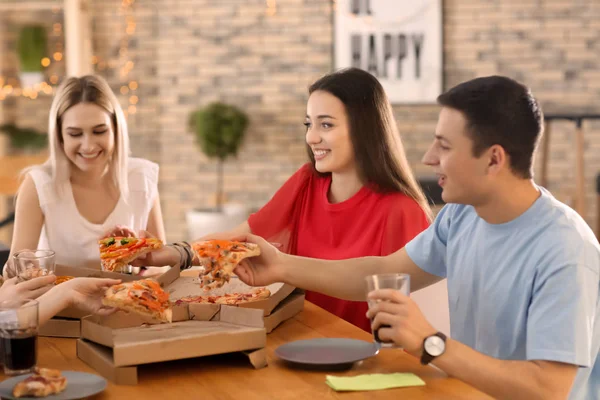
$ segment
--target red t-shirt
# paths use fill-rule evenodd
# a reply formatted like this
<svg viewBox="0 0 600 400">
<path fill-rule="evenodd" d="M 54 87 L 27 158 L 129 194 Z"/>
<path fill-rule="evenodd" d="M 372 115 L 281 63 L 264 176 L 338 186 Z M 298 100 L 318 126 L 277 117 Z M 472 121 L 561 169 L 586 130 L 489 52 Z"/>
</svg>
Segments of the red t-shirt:
<svg viewBox="0 0 600 400">
<path fill-rule="evenodd" d="M 282 243 L 284 251 L 295 255 L 323 259 L 335 260 L 369 256 L 384 256 L 395 252 L 428 226 L 426 215 L 415 201 L 402 193 L 378 193 L 365 186 L 349 199 L 332 205 L 328 200 L 328 193 L 332 177 L 321 177 L 313 172 L 310 165 L 306 164 L 291 177 L 262 209 L 251 215 L 248 221 L 252 232 L 272 242 Z M 358 302 L 339 299 L 318 293 L 306 291 L 306 299 L 363 329 L 370 332 L 370 322 L 365 315 L 368 308 L 366 302 Z"/>
</svg>

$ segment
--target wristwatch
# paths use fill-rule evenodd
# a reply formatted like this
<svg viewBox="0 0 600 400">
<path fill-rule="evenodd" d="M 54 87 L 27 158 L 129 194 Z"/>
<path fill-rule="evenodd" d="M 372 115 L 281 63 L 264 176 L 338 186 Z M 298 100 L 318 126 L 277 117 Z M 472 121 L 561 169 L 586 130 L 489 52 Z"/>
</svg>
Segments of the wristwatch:
<svg viewBox="0 0 600 400">
<path fill-rule="evenodd" d="M 426 365 L 430 363 L 435 358 L 441 355 L 445 352 L 446 346 L 446 336 L 442 332 L 438 332 L 434 334 L 425 338 L 423 342 L 423 350 L 420 361 L 422 365 Z"/>
</svg>

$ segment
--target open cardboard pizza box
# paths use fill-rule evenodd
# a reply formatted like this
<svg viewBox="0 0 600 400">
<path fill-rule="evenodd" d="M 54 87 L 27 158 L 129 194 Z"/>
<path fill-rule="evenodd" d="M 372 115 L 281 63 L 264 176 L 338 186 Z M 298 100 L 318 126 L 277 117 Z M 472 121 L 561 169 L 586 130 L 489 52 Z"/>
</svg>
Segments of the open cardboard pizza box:
<svg viewBox="0 0 600 400">
<path fill-rule="evenodd" d="M 220 306 L 212 313 L 205 307 L 197 309 L 196 304 L 177 306 L 173 309 L 173 323 L 158 324 L 137 315 L 119 312 L 107 317 L 89 316 L 82 320 L 82 339 L 77 340 L 77 356 L 107 378 L 118 384 L 137 384 L 137 365 L 235 352 L 246 352 L 253 366 L 259 368 L 266 366 L 266 352 L 260 350 L 266 346 L 266 334 L 262 310 L 243 308 L 232 306 Z"/>
<path fill-rule="evenodd" d="M 60 312 L 53 318 L 39 328 L 38 334 L 42 336 L 65 337 L 76 338 L 80 337 L 81 319 L 89 314 L 73 307 L 70 307 Z M 143 276 L 103 271 L 96 269 L 73 267 L 61 265 L 55 265 L 55 276 L 92 277 L 119 279 L 126 282 L 147 278 Z M 151 277 L 159 282 L 164 287 L 179 278 L 180 268 L 169 268 L 165 273 Z"/>
<path fill-rule="evenodd" d="M 275 283 L 265 287 L 270 290 L 270 296 L 266 299 L 239 304 L 235 307 L 262 310 L 265 330 L 269 333 L 282 322 L 292 317 L 302 311 L 304 304 L 304 293 L 287 284 L 281 283 Z M 164 288 L 169 293 L 171 301 L 174 303 L 183 297 L 190 296 L 217 296 L 229 293 L 249 293 L 254 288 L 247 285 L 235 276 L 227 283 L 223 287 L 206 292 L 200 286 L 199 274 L 203 267 L 182 271 L 179 278 Z M 200 304 L 190 303 L 194 305 L 190 309 L 190 313 L 202 313 L 204 319 L 209 319 L 218 312 L 220 305 L 216 304 Z"/>
<path fill-rule="evenodd" d="M 232 276 L 231 280 L 222 287 L 208 291 L 204 291 L 200 286 L 200 281 L 197 270 L 192 274 L 188 271 L 183 271 L 180 277 L 165 287 L 165 291 L 169 292 L 171 301 L 175 302 L 183 297 L 190 296 L 217 296 L 229 293 L 245 293 L 250 292 L 253 288 L 247 285 L 235 276 Z M 294 291 L 295 287 L 282 283 L 275 283 L 265 287 L 270 290 L 270 296 L 266 299 L 239 304 L 238 307 L 247 308 L 259 309 L 263 310 L 264 315 L 267 316 L 287 297 Z M 210 308 L 214 304 L 199 304 L 198 305 Z"/>
</svg>

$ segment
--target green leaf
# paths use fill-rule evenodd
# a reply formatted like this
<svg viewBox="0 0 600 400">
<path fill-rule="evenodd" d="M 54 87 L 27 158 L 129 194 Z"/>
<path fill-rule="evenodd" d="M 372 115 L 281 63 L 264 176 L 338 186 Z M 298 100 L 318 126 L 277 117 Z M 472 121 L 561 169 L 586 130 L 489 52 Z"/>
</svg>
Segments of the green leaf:
<svg viewBox="0 0 600 400">
<path fill-rule="evenodd" d="M 24 72 L 39 72 L 43 71 L 43 67 L 41 63 L 42 58 L 46 57 L 47 40 L 46 39 L 46 31 L 44 27 L 39 25 L 34 25 L 30 26 L 23 26 L 20 32 L 17 46 L 20 62 L 20 69 Z"/>
<path fill-rule="evenodd" d="M 190 118 L 190 124 L 196 136 L 196 142 L 204 153 L 209 157 L 224 160 L 229 156 L 236 155 L 241 145 L 248 123 L 248 118 L 246 114 L 234 106 L 221 103 L 213 103 L 202 109 L 193 112 Z"/>
<path fill-rule="evenodd" d="M 47 135 L 32 128 L 21 128 L 13 124 L 4 124 L 0 126 L 0 133 L 6 134 L 10 139 L 11 146 L 15 149 L 32 149 L 37 150 L 46 148 L 48 143 L 48 139 Z"/>
</svg>

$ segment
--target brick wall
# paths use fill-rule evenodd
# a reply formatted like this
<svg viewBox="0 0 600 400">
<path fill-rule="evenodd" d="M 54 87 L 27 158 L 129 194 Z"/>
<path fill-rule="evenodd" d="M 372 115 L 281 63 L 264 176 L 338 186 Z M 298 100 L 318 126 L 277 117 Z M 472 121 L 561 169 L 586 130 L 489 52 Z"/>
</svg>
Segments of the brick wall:
<svg viewBox="0 0 600 400">
<path fill-rule="evenodd" d="M 189 112 L 216 99 L 233 103 L 247 111 L 251 120 L 244 145 L 237 159 L 227 162 L 225 186 L 228 199 L 260 207 L 286 179 L 305 161 L 303 122 L 307 85 L 332 68 L 332 0 L 277 0 L 274 15 L 268 15 L 265 0 L 153 0 L 143 0 L 134 3 L 135 31 L 129 42 L 129 57 L 136 63 L 127 80 L 107 69 L 98 72 L 107 75 L 116 91 L 128 80 L 134 79 L 139 83 L 137 113 L 128 116 L 134 154 L 160 162 L 162 207 L 169 240 L 186 238 L 185 210 L 214 204 L 215 164 L 199 152 L 187 127 Z M 523 81 L 531 87 L 546 111 L 600 111 L 600 3 L 596 0 L 444 0 L 444 80 L 447 87 L 477 76 L 504 74 Z M 395 106 L 394 110 L 411 164 L 419 175 L 428 175 L 430 170 L 419 162 L 432 137 L 438 110 L 435 105 L 422 106 Z M 553 123 L 549 189 L 560 199 L 568 202 L 574 186 L 574 161 L 573 124 Z M 118 50 L 124 27 L 124 16 L 119 14 L 120 0 L 93 2 L 95 54 L 106 58 Z M 587 220 L 592 224 L 595 219 L 594 177 L 600 170 L 600 123 L 586 123 L 586 189 L 588 204 Z M 129 104 L 129 94 L 120 96 L 126 109 Z"/>
<path fill-rule="evenodd" d="M 186 128 L 187 114 L 195 107 L 216 99 L 229 101 L 246 109 L 251 115 L 251 124 L 245 145 L 237 161 L 230 162 L 227 168 L 226 189 L 229 198 L 260 207 L 304 160 L 302 118 L 307 97 L 306 88 L 312 81 L 332 69 L 332 9 L 330 0 L 279 0 L 275 16 L 266 15 L 265 1 L 175 1 L 161 8 L 158 74 L 163 102 L 160 116 L 163 147 L 174 149 L 174 153 L 163 151 L 162 195 L 169 237 L 179 238 L 185 235 L 183 212 L 191 207 L 211 204 L 214 187 L 214 164 L 198 153 Z M 447 88 L 467 79 L 492 74 L 504 74 L 528 83 L 547 111 L 600 111 L 600 23 L 600 3 L 593 0 L 584 1 L 446 0 L 444 6 L 445 83 Z M 419 162 L 430 142 L 438 111 L 437 106 L 394 106 L 395 113 L 411 163 L 420 176 L 431 172 Z M 549 187 L 560 199 L 569 202 L 574 185 L 574 163 L 573 124 L 553 123 Z M 600 145 L 600 124 L 586 123 L 586 178 L 588 198 L 588 222 L 594 221 L 595 211 L 594 176 L 600 169 L 600 157 L 597 149 Z M 173 155 L 182 162 L 171 162 Z"/>
</svg>

